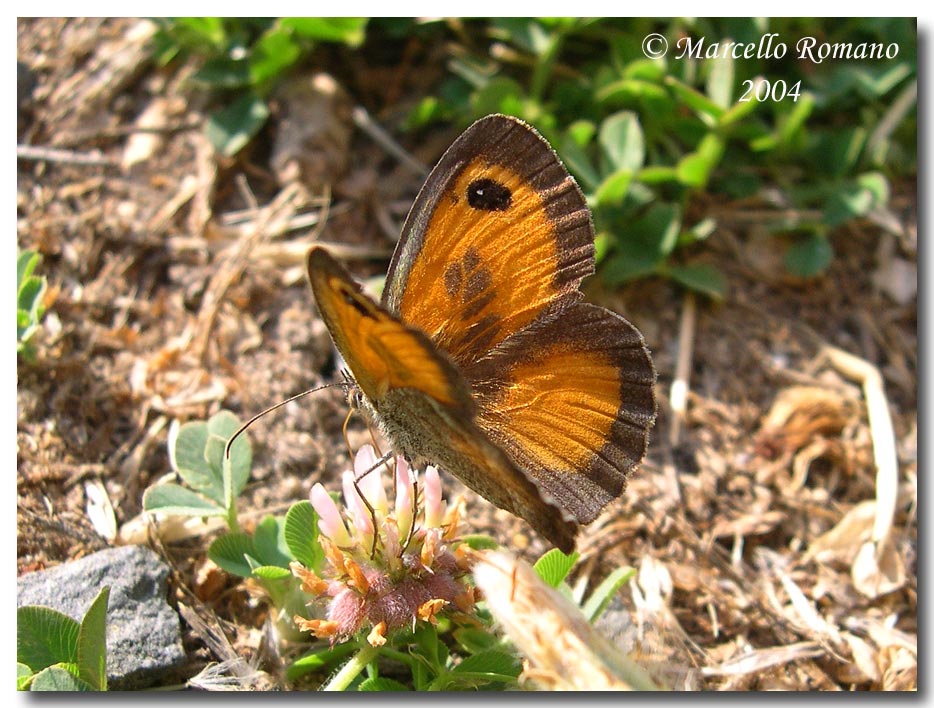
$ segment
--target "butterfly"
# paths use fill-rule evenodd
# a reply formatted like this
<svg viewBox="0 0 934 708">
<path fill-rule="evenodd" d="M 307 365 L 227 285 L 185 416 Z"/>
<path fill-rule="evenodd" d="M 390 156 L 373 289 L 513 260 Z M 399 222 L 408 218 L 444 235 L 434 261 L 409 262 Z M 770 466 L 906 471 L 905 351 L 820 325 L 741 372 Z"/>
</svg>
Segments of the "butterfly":
<svg viewBox="0 0 934 708">
<path fill-rule="evenodd" d="M 380 303 L 370 298 L 324 247 L 312 247 L 307 256 L 308 277 L 321 315 L 352 376 L 361 408 L 375 421 L 395 449 L 417 468 L 431 464 L 452 474 L 495 505 L 527 521 L 534 530 L 567 554 L 573 550 L 579 525 L 593 521 L 608 503 L 622 494 L 628 476 L 644 457 L 656 412 L 654 365 L 641 333 L 630 323 L 611 311 L 582 301 L 581 280 L 596 270 L 592 218 L 579 187 L 544 138 L 529 125 L 513 117 L 492 114 L 473 123 L 443 154 L 413 203 L 391 261 Z"/>
</svg>

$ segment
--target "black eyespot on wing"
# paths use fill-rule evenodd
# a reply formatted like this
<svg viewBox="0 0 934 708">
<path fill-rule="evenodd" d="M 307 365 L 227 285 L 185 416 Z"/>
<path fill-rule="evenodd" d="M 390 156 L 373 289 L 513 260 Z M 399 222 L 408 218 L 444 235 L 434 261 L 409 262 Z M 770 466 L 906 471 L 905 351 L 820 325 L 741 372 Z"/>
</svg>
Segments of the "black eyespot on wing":
<svg viewBox="0 0 934 708">
<path fill-rule="evenodd" d="M 481 178 L 470 183 L 467 189 L 467 199 L 470 206 L 475 209 L 486 211 L 505 211 L 510 207 L 512 199 L 511 192 L 505 185 L 489 178 Z"/>
</svg>

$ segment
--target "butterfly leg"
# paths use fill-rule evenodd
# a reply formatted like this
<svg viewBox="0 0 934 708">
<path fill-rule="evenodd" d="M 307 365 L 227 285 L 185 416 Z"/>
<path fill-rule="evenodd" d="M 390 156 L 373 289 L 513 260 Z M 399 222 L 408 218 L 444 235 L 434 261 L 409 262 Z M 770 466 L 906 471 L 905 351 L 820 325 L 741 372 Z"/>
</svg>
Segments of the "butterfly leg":
<svg viewBox="0 0 934 708">
<path fill-rule="evenodd" d="M 365 471 L 358 476 L 354 476 L 353 483 L 356 492 L 366 507 L 372 520 L 374 530 L 373 539 L 370 555 L 371 560 L 375 557 L 377 541 L 379 535 L 378 530 L 378 520 L 375 510 L 358 485 L 358 481 L 367 475 L 374 471 L 387 462 L 394 455 L 391 453 L 386 453 Z"/>
</svg>

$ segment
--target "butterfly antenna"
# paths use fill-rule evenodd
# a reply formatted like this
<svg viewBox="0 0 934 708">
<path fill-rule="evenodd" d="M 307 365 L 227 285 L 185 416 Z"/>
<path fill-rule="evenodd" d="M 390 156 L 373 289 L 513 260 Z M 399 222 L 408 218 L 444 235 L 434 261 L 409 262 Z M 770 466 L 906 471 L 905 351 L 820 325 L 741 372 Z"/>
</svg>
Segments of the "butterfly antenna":
<svg viewBox="0 0 934 708">
<path fill-rule="evenodd" d="M 328 388 L 336 386 L 347 387 L 347 382 L 335 382 L 312 388 L 297 394 L 270 407 L 257 414 L 239 428 L 228 441 L 225 447 L 225 457 L 229 458 L 232 445 L 239 435 L 242 433 L 256 421 L 263 416 L 297 399 L 309 394 Z"/>
</svg>

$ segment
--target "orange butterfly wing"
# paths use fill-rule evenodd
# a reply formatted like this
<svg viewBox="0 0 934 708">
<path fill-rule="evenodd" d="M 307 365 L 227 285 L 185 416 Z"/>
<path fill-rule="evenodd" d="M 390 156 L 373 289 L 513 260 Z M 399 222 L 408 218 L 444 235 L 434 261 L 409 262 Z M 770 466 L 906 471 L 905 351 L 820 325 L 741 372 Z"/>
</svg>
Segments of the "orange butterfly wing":
<svg viewBox="0 0 934 708">
<path fill-rule="evenodd" d="M 540 533 L 567 552 L 573 548 L 577 522 L 589 522 L 622 491 L 628 474 L 644 455 L 655 413 L 654 368 L 640 333 L 626 321 L 602 308 L 578 303 L 580 281 L 594 270 L 593 228 L 582 193 L 549 146 L 532 128 L 512 117 L 489 116 L 474 123 L 445 153 L 416 199 L 391 262 L 381 308 L 366 297 L 334 260 L 318 248 L 309 253 L 309 275 L 324 321 L 385 431 L 416 464 L 434 461 L 495 504 L 526 519 Z"/>
<path fill-rule="evenodd" d="M 538 486 L 480 431 L 475 422 L 476 406 L 462 375 L 421 331 L 402 322 L 367 297 L 342 266 L 323 249 L 313 247 L 307 257 L 308 274 L 318 307 L 339 352 L 344 357 L 369 405 L 397 449 L 403 450 L 415 465 L 433 462 L 500 507 L 526 519 L 537 531 L 567 553 L 573 549 L 576 525 Z"/>
<path fill-rule="evenodd" d="M 438 351 L 422 332 L 405 325 L 367 297 L 342 266 L 322 248 L 312 248 L 307 257 L 307 271 L 320 313 L 339 351 L 352 371 L 357 384 L 370 401 L 379 401 L 393 388 L 416 388 L 444 405 L 458 408 L 471 417 L 476 407 L 461 374 Z"/>
<path fill-rule="evenodd" d="M 405 322 L 418 327 L 459 365 L 469 363 L 547 313 L 579 299 L 579 282 L 594 270 L 594 247 L 590 214 L 579 188 L 544 139 L 533 129 L 515 118 L 493 115 L 475 122 L 445 152 L 413 204 L 389 269 L 382 303 Z"/>
<path fill-rule="evenodd" d="M 640 332 L 623 318 L 603 308 L 580 302 L 563 311 L 559 317 L 534 325 L 515 336 L 468 372 L 479 407 L 478 427 L 579 523 L 592 522 L 606 504 L 622 493 L 629 473 L 644 457 L 648 443 L 648 431 L 654 421 L 656 410 L 654 391 L 656 372 Z"/>
</svg>

